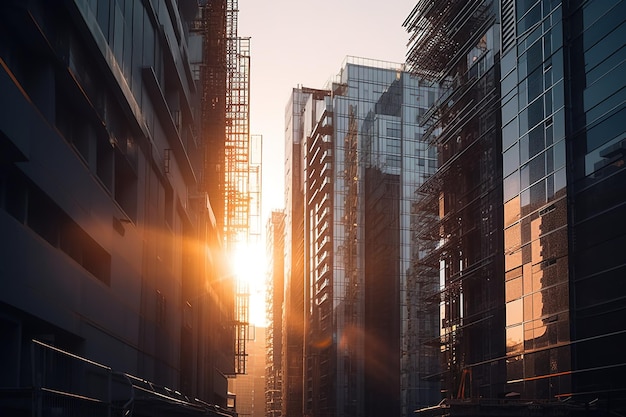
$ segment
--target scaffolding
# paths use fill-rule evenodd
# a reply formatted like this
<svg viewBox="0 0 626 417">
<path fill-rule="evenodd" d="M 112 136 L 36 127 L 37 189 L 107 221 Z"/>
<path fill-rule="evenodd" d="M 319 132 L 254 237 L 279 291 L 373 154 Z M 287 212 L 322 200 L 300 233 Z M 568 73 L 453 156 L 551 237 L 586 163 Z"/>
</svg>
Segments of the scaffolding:
<svg viewBox="0 0 626 417">
<path fill-rule="evenodd" d="M 496 13 L 494 2 L 481 0 L 467 1 L 453 0 L 434 2 L 421 0 L 403 25 L 412 33 L 407 61 L 413 73 L 439 86 L 443 90 L 440 99 L 422 118 L 426 139 L 438 150 L 439 170 L 417 190 L 418 198 L 413 210 L 412 228 L 414 240 L 420 249 L 412 265 L 411 283 L 418 301 L 413 318 L 425 312 L 439 316 L 439 334 L 429 338 L 420 329 L 419 319 L 410 327 L 414 334 L 412 349 L 421 356 L 438 354 L 441 370 L 429 377 L 440 381 L 443 394 L 450 399 L 456 395 L 491 398 L 504 390 L 503 381 L 504 362 L 498 359 L 504 357 L 503 289 L 501 144 L 499 118 L 498 65 L 493 65 L 495 51 L 483 51 L 472 60 L 468 55 L 478 46 L 495 23 Z M 463 392 L 458 389 L 469 371 L 473 377 Z"/>
<path fill-rule="evenodd" d="M 207 192 L 215 214 L 218 228 L 223 230 L 224 224 L 224 216 L 225 200 L 223 175 L 224 155 L 226 135 L 226 120 L 227 56 L 226 41 L 227 37 L 226 24 L 226 0 L 208 2 L 201 8 L 198 17 L 194 22 L 192 30 L 202 36 L 202 62 L 200 66 L 201 114 L 201 127 L 202 137 L 201 144 L 204 161 L 201 182 L 202 189 Z"/>
<path fill-rule="evenodd" d="M 251 220 L 251 215 L 258 216 L 260 204 L 260 136 L 251 137 L 249 129 L 250 67 L 250 39 L 237 36 L 237 0 L 208 1 L 203 7 L 199 18 L 194 23 L 193 30 L 203 33 L 203 62 L 201 69 L 203 139 L 206 175 L 203 179 L 203 185 L 209 192 L 210 199 L 214 203 L 217 220 L 224 232 L 224 245 L 228 251 L 240 244 L 248 244 L 252 221 L 259 223 L 254 225 L 256 235 L 261 226 L 257 217 Z M 251 161 L 251 149 L 258 153 L 257 160 Z"/>
<path fill-rule="evenodd" d="M 249 240 L 251 204 L 250 173 L 251 169 L 250 152 L 249 111 L 249 97 L 250 81 L 249 77 L 250 59 L 250 38 L 238 38 L 235 34 L 229 34 L 227 52 L 228 59 L 226 111 L 225 175 L 225 243 L 228 250 L 232 249 L 239 244 L 247 244 Z"/>
<path fill-rule="evenodd" d="M 448 69 L 456 64 L 473 45 L 477 34 L 481 34 L 495 22 L 496 16 L 493 12 L 492 1 L 480 1 L 448 0 L 434 2 L 430 0 L 420 0 L 405 21 L 403 25 L 411 35 L 409 39 L 409 51 L 407 55 L 407 63 L 410 71 L 423 78 L 440 81 L 444 77 L 449 75 Z"/>
<path fill-rule="evenodd" d="M 254 134 L 250 136 L 250 153 L 249 176 L 250 192 L 249 217 L 250 221 L 249 234 L 249 241 L 255 244 L 261 242 L 261 238 L 262 232 L 261 228 L 262 222 L 261 201 L 262 193 L 262 158 L 263 136 Z"/>
<path fill-rule="evenodd" d="M 238 0 L 218 0 L 208 2 L 201 8 L 201 12 L 192 29 L 203 34 L 203 58 L 201 73 L 204 173 L 201 183 L 213 206 L 218 228 L 223 231 L 223 247 L 226 253 L 231 255 L 239 248 L 259 241 L 260 229 L 261 159 L 251 161 L 251 149 L 260 152 L 260 136 L 252 142 L 249 130 L 250 64 L 250 39 L 239 37 L 237 33 L 238 19 Z M 235 282 L 235 302 L 233 319 L 235 336 L 235 374 L 246 373 L 246 341 L 249 337 L 249 287 L 242 282 Z"/>
</svg>

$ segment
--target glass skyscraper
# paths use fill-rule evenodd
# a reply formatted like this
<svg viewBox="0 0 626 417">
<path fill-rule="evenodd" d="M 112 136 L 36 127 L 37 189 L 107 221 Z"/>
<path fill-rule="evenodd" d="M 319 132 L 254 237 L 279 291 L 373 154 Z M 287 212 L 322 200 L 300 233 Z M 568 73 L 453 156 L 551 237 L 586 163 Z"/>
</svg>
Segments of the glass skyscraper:
<svg viewBox="0 0 626 417">
<path fill-rule="evenodd" d="M 442 100 L 425 116 L 426 131 L 438 148 L 440 168 L 419 190 L 433 199 L 431 204 L 422 203 L 417 218 L 424 236 L 431 229 L 434 242 L 416 264 L 423 276 L 440 274 L 441 283 L 440 302 L 442 386 L 449 399 L 472 398 L 471 404 L 488 404 L 480 399 L 514 397 L 549 404 L 564 413 L 590 409 L 598 415 L 623 414 L 626 404 L 625 360 L 622 351 L 626 343 L 626 287 L 623 280 L 626 267 L 626 172 L 624 168 L 626 80 L 624 65 L 626 54 L 626 1 L 615 1 L 479 0 L 436 3 L 420 1 L 404 24 L 414 35 L 407 57 L 412 72 L 442 87 Z M 492 243 L 493 257 L 475 256 Z M 476 108 L 486 104 L 489 96 L 499 99 L 478 112 Z M 502 195 L 488 186 L 495 180 Z M 468 239 L 476 230 L 482 230 L 477 239 Z M 475 343 L 482 332 L 486 341 Z M 466 156 L 477 150 L 473 161 Z M 457 402 L 457 408 L 470 404 Z M 495 109 L 495 119 L 488 116 Z"/>
<path fill-rule="evenodd" d="M 419 120 L 436 98 L 436 89 L 424 87 L 419 80 L 404 71 L 403 65 L 348 57 L 336 79 L 332 79 L 324 89 L 299 88 L 294 90 L 293 103 L 300 103 L 300 111 L 293 111 L 301 125 L 288 131 L 301 132 L 302 180 L 304 243 L 304 370 L 304 413 L 319 416 L 397 415 L 407 410 L 406 397 L 409 379 L 401 373 L 415 357 L 406 354 L 409 335 L 407 297 L 407 279 L 413 247 L 411 236 L 411 211 L 416 188 L 437 169 L 435 154 L 423 141 Z"/>
<path fill-rule="evenodd" d="M 557 3 L 553 7 L 547 2 L 519 2 L 515 7 L 514 19 L 504 22 L 502 33 L 515 32 L 514 38 L 503 35 L 502 76 L 502 95 L 504 202 L 504 223 L 507 369 L 507 388 L 531 398 L 553 398 L 558 394 L 571 392 L 571 364 L 568 246 L 566 172 L 566 140 L 563 29 L 563 7 Z"/>
<path fill-rule="evenodd" d="M 576 404 L 597 400 L 597 407 L 612 411 L 624 410 L 626 391 L 623 375 L 626 363 L 620 347 L 626 346 L 626 288 L 623 277 L 626 266 L 626 188 L 624 164 L 626 81 L 624 69 L 626 22 L 626 1 L 517 1 L 513 10 L 515 19 L 503 23 L 502 95 L 505 219 L 507 342 L 507 382 L 509 388 L 531 398 L 571 398 Z M 505 38 L 506 31 L 514 31 L 515 37 Z"/>
<path fill-rule="evenodd" d="M 624 414 L 626 410 L 626 383 L 623 377 L 626 365 L 622 347 L 626 345 L 626 161 L 626 125 L 623 120 L 626 115 L 626 1 L 590 2 L 572 1 L 566 11 L 569 21 L 569 31 L 566 38 L 572 40 L 566 55 L 568 61 L 566 75 L 571 84 L 565 90 L 565 101 L 572 104 L 566 107 L 567 190 L 573 204 L 569 206 L 568 216 L 570 227 L 570 309 L 574 324 L 571 328 L 572 348 L 572 392 L 582 395 L 584 401 L 602 398 L 602 407 Z"/>
</svg>

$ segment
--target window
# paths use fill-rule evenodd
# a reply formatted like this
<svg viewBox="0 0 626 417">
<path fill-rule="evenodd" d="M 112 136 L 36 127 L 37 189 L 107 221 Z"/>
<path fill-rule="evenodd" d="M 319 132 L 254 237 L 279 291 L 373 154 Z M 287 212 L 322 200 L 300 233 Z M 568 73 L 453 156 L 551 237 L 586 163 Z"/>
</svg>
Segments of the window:
<svg viewBox="0 0 626 417">
<path fill-rule="evenodd" d="M 26 180 L 21 173 L 10 173 L 7 178 L 6 196 L 3 208 L 18 221 L 28 227 L 44 239 L 51 245 L 61 250 L 94 276 L 105 284 L 110 286 L 111 255 L 101 246 L 72 219 L 47 195 L 35 185 Z"/>
<path fill-rule="evenodd" d="M 131 219 L 135 220 L 137 213 L 137 176 L 125 156 L 116 150 L 115 155 L 115 182 L 114 197 L 117 202 Z"/>
<path fill-rule="evenodd" d="M 518 145 L 516 144 L 509 148 L 503 155 L 503 168 L 504 176 L 508 175 L 514 171 L 519 168 L 519 152 Z"/>
<path fill-rule="evenodd" d="M 386 161 L 387 159 L 387 165 L 391 167 L 398 168 L 402 167 L 401 166 L 401 157 L 396 155 L 388 155 Z"/>
<path fill-rule="evenodd" d="M 398 124 L 393 123 L 392 125 L 391 123 L 387 125 L 387 132 L 386 132 L 388 137 L 401 138 L 401 126 Z"/>
</svg>

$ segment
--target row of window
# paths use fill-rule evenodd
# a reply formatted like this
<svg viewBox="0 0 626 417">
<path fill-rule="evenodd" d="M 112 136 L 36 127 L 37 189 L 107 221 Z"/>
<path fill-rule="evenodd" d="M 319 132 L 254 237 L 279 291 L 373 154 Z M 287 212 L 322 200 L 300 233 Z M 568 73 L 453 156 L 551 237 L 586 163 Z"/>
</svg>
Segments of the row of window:
<svg viewBox="0 0 626 417">
<path fill-rule="evenodd" d="M 2 176 L 0 183 L 0 206 L 14 218 L 36 233 L 50 244 L 64 252 L 85 269 L 105 284 L 110 285 L 111 263 L 111 255 L 102 247 L 48 196 L 44 192 L 18 172 L 10 172 Z"/>
<path fill-rule="evenodd" d="M 111 101 L 107 101 L 107 118 L 109 131 L 93 121 L 93 115 L 80 114 L 80 103 L 70 100 L 66 97 L 56 94 L 56 125 L 66 141 L 72 144 L 87 165 L 93 170 L 100 181 L 124 210 L 130 219 L 135 220 L 137 215 L 137 176 L 136 172 L 138 155 L 138 146 L 125 128 L 125 123 L 122 117 L 117 116 L 116 105 Z"/>
</svg>

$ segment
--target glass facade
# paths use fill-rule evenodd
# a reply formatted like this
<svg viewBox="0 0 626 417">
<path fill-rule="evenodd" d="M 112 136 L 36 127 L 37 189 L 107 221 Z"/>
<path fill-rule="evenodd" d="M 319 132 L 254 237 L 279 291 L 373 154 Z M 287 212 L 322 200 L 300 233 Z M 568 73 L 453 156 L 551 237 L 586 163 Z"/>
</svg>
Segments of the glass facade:
<svg viewBox="0 0 626 417">
<path fill-rule="evenodd" d="M 516 2 L 516 42 L 511 49 L 505 51 L 501 60 L 503 165 L 505 281 L 507 366 L 507 390 L 518 392 L 530 398 L 552 398 L 559 393 L 570 392 L 570 339 L 566 171 L 564 54 L 563 41 L 563 8 L 559 2 Z"/>
<path fill-rule="evenodd" d="M 304 110 L 303 151 L 304 164 L 305 262 L 306 343 L 305 413 L 323 416 L 398 415 L 405 406 L 408 378 L 403 370 L 415 368 L 405 350 L 410 329 L 407 323 L 407 272 L 410 268 L 410 255 L 414 251 L 410 227 L 411 204 L 415 197 L 414 191 L 426 178 L 434 173 L 436 161 L 434 154 L 422 140 L 419 118 L 435 99 L 436 88 L 427 88 L 403 70 L 403 65 L 349 57 L 338 75 L 325 90 L 301 89 L 310 95 Z"/>
<path fill-rule="evenodd" d="M 441 97 L 423 116 L 426 140 L 437 150 L 438 170 L 416 191 L 420 197 L 414 206 L 415 240 L 420 243 L 420 251 L 413 255 L 413 268 L 420 294 L 416 301 L 424 321 L 435 322 L 437 333 L 430 338 L 420 340 L 418 350 L 421 355 L 438 357 L 439 370 L 428 375 L 428 379 L 442 388 L 439 399 L 428 397 L 416 405 L 420 407 L 432 406 L 442 399 L 463 399 L 471 397 L 495 398 L 504 391 L 505 372 L 504 285 L 504 263 L 502 221 L 502 186 L 500 96 L 500 27 L 497 23 L 498 5 L 492 1 L 443 2 L 434 3 L 423 1 L 418 3 L 411 16 L 405 23 L 409 32 L 415 32 L 408 56 L 412 72 L 441 87 Z"/>
<path fill-rule="evenodd" d="M 305 334 L 304 309 L 305 288 L 304 281 L 304 241 L 303 208 L 304 200 L 302 184 L 302 162 L 301 158 L 304 122 L 303 111 L 309 95 L 295 88 L 286 107 L 285 122 L 285 223 L 284 298 L 282 327 L 282 338 L 283 354 L 281 366 L 282 370 L 282 415 L 301 416 L 303 408 L 303 346 Z"/>
<path fill-rule="evenodd" d="M 571 398 L 577 404 L 597 399 L 606 409 L 617 410 L 624 408 L 624 386 L 619 375 L 626 363 L 615 347 L 624 345 L 625 309 L 618 306 L 626 291 L 617 277 L 626 265 L 623 249 L 626 236 L 623 221 L 624 213 L 624 154 L 622 150 L 626 131 L 619 119 L 624 115 L 625 81 L 619 64 L 623 59 L 626 4 L 622 2 L 578 1 L 574 2 L 516 1 L 516 44 L 502 56 L 503 163 L 504 167 L 507 328 L 507 387 L 529 398 Z"/>
<path fill-rule="evenodd" d="M 623 415 L 626 411 L 626 383 L 623 377 L 626 363 L 621 347 L 626 346 L 626 282 L 624 278 L 626 270 L 626 170 L 625 162 L 626 136 L 626 78 L 624 71 L 626 52 L 626 1 L 571 1 L 564 12 L 568 26 L 567 37 L 570 41 L 566 56 L 566 71 L 570 84 L 565 90 L 567 147 L 567 188 L 571 203 L 569 208 L 570 240 L 570 295 L 572 369 L 572 391 L 579 402 L 597 401 L 599 407 Z"/>
<path fill-rule="evenodd" d="M 620 414 L 625 410 L 626 385 L 621 375 L 626 365 L 620 350 L 626 342 L 623 274 L 626 266 L 626 251 L 624 142 L 626 129 L 620 121 L 625 113 L 626 79 L 623 75 L 626 19 L 625 1 L 596 1 L 504 0 L 497 3 L 486 1 L 447 3 L 439 8 L 420 1 L 405 25 L 416 33 L 408 55 L 412 71 L 444 85 L 441 103 L 426 114 L 427 132 L 438 146 L 439 170 L 418 191 L 424 196 L 417 206 L 419 235 L 436 237 L 415 259 L 416 275 L 440 278 L 441 348 L 444 391 L 453 389 L 449 399 L 492 398 L 508 395 L 552 403 L 550 409 L 569 414 L 577 409 Z M 496 107 L 484 107 L 499 116 L 494 125 L 478 123 L 478 138 L 491 138 L 481 147 L 463 145 L 476 109 L 471 104 L 485 102 L 490 86 L 499 94 Z M 479 203 L 473 215 L 491 234 L 479 236 L 473 248 L 462 245 L 480 223 L 471 223 L 472 203 L 484 199 L 494 211 Z M 485 191 L 490 181 L 479 182 L 486 169 L 493 169 L 501 196 L 490 200 Z M 485 244 L 494 245 L 494 263 L 471 264 Z M 458 183 L 481 184 L 475 199 L 465 199 Z M 480 316 L 480 300 L 488 295 L 493 316 Z M 452 31 L 447 24 L 471 10 L 476 20 L 456 21 Z M 481 328 L 488 331 L 490 342 L 473 343 Z M 463 42 L 454 36 L 471 32 L 479 38 Z M 463 163 L 465 156 L 474 150 L 479 152 L 473 159 L 481 164 Z M 483 33 L 477 20 L 487 25 L 490 19 L 499 22 Z M 489 62 L 490 36 L 493 40 L 494 62 Z M 490 126 L 495 127 L 497 135 L 481 129 Z M 478 119 L 488 120 L 489 111 L 483 111 Z M 493 6 L 492 15 L 479 13 Z M 495 151 L 494 159 L 480 159 Z M 479 281 L 470 279 L 479 270 Z M 490 363 L 491 375 L 482 365 Z M 501 407 L 503 416 L 512 411 Z"/>
</svg>

